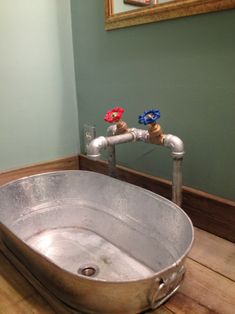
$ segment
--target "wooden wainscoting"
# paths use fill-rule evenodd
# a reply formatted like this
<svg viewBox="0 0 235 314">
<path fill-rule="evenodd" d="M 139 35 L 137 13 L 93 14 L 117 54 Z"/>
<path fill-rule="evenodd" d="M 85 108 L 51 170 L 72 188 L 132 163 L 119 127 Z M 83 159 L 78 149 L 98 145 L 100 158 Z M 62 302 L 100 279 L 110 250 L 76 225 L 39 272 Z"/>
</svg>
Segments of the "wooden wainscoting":
<svg viewBox="0 0 235 314">
<path fill-rule="evenodd" d="M 8 171 L 4 172 L 0 172 L 0 186 L 6 183 L 19 178 L 35 174 L 46 172 L 65 170 L 77 170 L 78 168 L 78 156 L 69 156 L 71 157 L 67 157 L 43 163 L 36 164 L 21 168 Z"/>
<path fill-rule="evenodd" d="M 219 236 L 235 243 L 235 202 L 209 194 L 195 189 L 184 186 L 183 189 L 183 202 L 182 207 L 192 220 L 194 225 L 195 226 Z M 170 181 L 159 178 L 136 171 L 124 167 L 118 166 L 118 179 L 137 185 L 152 191 L 169 199 L 171 199 L 171 183 Z M 87 170 L 107 174 L 108 172 L 107 167 L 107 163 L 103 161 L 95 161 L 89 160 L 85 155 L 79 155 L 79 168 L 82 170 Z"/>
<path fill-rule="evenodd" d="M 184 186 L 183 189 L 183 202 L 182 207 L 192 220 L 194 225 L 195 226 L 221 237 L 230 241 L 235 242 L 235 202 L 206 193 L 195 189 Z M 90 160 L 84 155 L 80 155 L 78 156 L 72 156 L 44 163 L 36 164 L 26 167 L 4 172 L 0 172 L 0 185 L 19 178 L 39 173 L 63 170 L 75 170 L 77 169 L 93 171 L 100 173 L 107 174 L 107 162 L 101 161 L 94 161 Z M 119 179 L 142 187 L 152 191 L 169 199 L 171 199 L 171 181 L 148 175 L 125 167 L 117 166 Z"/>
</svg>

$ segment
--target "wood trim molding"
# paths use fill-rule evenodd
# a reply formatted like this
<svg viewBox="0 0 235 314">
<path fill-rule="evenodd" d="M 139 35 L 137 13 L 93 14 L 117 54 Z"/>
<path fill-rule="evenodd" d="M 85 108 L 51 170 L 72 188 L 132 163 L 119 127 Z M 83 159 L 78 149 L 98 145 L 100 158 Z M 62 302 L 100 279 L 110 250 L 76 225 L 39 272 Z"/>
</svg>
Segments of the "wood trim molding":
<svg viewBox="0 0 235 314">
<path fill-rule="evenodd" d="M 193 15 L 219 11 L 224 10 L 231 9 L 235 8 L 235 0 L 180 0 L 164 3 L 142 8 L 136 9 L 130 11 L 113 14 L 113 0 L 105 0 L 105 29 L 109 30 L 127 27 L 142 24 L 150 23 L 159 21 L 163 20 L 176 18 Z"/>
<path fill-rule="evenodd" d="M 69 156 L 71 157 L 67 157 L 60 159 L 51 161 L 43 163 L 36 164 L 25 167 L 4 172 L 0 172 L 0 186 L 6 183 L 19 178 L 35 174 L 46 172 L 65 170 L 77 170 L 78 168 L 78 156 Z"/>
<path fill-rule="evenodd" d="M 183 188 L 183 203 L 182 207 L 192 220 L 194 225 L 195 226 L 233 242 L 235 242 L 235 202 L 222 198 L 185 186 Z M 169 199 L 171 199 L 171 183 L 170 181 L 155 177 L 124 167 L 118 166 L 118 173 L 119 179 L 142 187 L 152 191 Z M 100 173 L 107 174 L 107 163 L 103 161 L 95 161 L 89 160 L 85 155 L 79 155 L 79 169 L 93 171 Z"/>
<path fill-rule="evenodd" d="M 195 226 L 233 242 L 235 242 L 235 202 L 206 193 L 189 187 L 183 186 L 183 203 L 182 207 L 192 220 L 194 225 Z M 83 155 L 72 156 L 52 161 L 32 165 L 22 168 L 4 172 L 0 172 L 0 186 L 11 181 L 22 177 L 45 172 L 65 170 L 75 170 L 79 169 L 84 170 L 94 171 L 99 173 L 108 174 L 107 166 L 107 162 L 101 161 L 94 162 Z M 119 179 L 142 187 L 152 191 L 169 199 L 171 199 L 171 182 L 167 180 L 149 175 L 124 167 L 118 166 L 118 171 Z"/>
</svg>

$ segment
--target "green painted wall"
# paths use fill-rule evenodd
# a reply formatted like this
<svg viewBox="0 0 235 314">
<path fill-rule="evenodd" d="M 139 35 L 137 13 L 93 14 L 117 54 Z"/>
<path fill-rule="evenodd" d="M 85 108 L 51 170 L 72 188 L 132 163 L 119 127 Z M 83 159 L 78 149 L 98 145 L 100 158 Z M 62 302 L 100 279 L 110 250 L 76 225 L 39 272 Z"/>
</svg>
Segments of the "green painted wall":
<svg viewBox="0 0 235 314">
<path fill-rule="evenodd" d="M 23 0 L 19 1 L 11 0 L 0 0 L 0 151 L 0 171 L 20 167 L 25 165 L 54 159 L 64 156 L 72 155 L 78 153 L 78 120 L 74 74 L 70 2 L 66 0 Z"/>
<path fill-rule="evenodd" d="M 155 107 L 160 109 L 162 114 L 160 121 L 165 132 L 177 135 L 185 141 L 186 154 L 184 164 L 184 184 L 196 188 L 224 197 L 235 199 L 234 145 L 235 141 L 235 42 L 234 38 L 235 28 L 235 10 L 207 14 L 144 25 L 108 32 L 104 30 L 104 14 L 103 1 L 93 1 L 71 0 L 73 32 L 79 113 L 80 133 L 82 140 L 82 128 L 84 123 L 93 123 L 97 125 L 97 135 L 104 135 L 107 126 L 103 121 L 103 117 L 107 109 L 117 105 L 123 106 L 126 110 L 125 119 L 130 126 L 138 127 L 137 118 L 138 114 L 149 108 Z M 123 165 L 166 178 L 170 178 L 171 172 L 171 161 L 168 149 L 140 143 L 122 145 L 118 147 L 118 162 Z"/>
</svg>

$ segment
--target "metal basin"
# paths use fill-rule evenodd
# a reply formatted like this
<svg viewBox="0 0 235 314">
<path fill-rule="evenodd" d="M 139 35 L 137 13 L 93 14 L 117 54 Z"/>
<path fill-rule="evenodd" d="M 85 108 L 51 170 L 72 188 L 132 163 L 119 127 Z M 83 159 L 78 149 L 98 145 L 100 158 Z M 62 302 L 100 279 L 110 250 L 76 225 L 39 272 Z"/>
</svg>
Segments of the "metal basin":
<svg viewBox="0 0 235 314">
<path fill-rule="evenodd" d="M 180 208 L 170 201 L 144 189 L 135 186 L 100 174 L 84 171 L 62 171 L 27 177 L 10 183 L 0 188 L 0 228 L 2 241 L 7 249 L 28 269 L 37 280 L 57 298 L 70 307 L 88 313 L 138 313 L 150 308 L 155 309 L 177 290 L 184 274 L 184 260 L 191 247 L 193 239 L 193 230 L 191 221 L 185 213 Z"/>
</svg>

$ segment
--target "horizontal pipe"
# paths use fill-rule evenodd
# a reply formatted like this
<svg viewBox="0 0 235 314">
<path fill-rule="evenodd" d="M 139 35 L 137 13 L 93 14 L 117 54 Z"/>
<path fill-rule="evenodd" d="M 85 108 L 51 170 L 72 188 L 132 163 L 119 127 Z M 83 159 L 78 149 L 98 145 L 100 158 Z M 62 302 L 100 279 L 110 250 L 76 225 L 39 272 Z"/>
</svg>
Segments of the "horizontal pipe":
<svg viewBox="0 0 235 314">
<path fill-rule="evenodd" d="M 100 153 L 102 149 L 108 148 L 109 154 L 108 160 L 109 164 L 109 175 L 115 177 L 117 176 L 116 167 L 115 149 L 115 145 L 125 143 L 139 141 L 150 142 L 149 134 L 147 130 L 135 129 L 128 129 L 128 132 L 123 134 L 115 135 L 117 129 L 116 125 L 113 125 L 108 128 L 107 132 L 109 136 L 105 137 L 101 136 L 91 141 L 87 148 L 87 154 L 88 158 L 95 160 L 100 158 Z M 172 189 L 172 201 L 181 207 L 182 195 L 182 161 L 184 154 L 184 145 L 181 139 L 176 136 L 169 134 L 164 134 L 163 137 L 164 138 L 163 145 L 166 147 L 171 149 L 171 155 L 173 159 Z"/>
<path fill-rule="evenodd" d="M 92 159 L 98 159 L 100 155 L 100 150 L 107 148 L 109 146 L 135 141 L 140 141 L 149 142 L 149 136 L 148 131 L 139 129 L 134 129 L 136 128 L 131 129 L 126 133 L 118 135 L 114 135 L 116 130 L 116 126 L 110 126 L 108 129 L 108 137 L 104 137 L 102 136 L 95 139 L 90 143 L 88 147 L 87 156 Z M 163 145 L 171 149 L 171 154 L 174 159 L 179 159 L 183 158 L 184 154 L 184 145 L 182 140 L 176 136 L 169 134 L 164 135 L 164 140 Z"/>
<path fill-rule="evenodd" d="M 135 136 L 134 132 L 130 132 L 122 134 L 109 137 L 106 138 L 108 143 L 108 145 L 115 145 L 125 143 L 131 142 L 135 140 Z"/>
<path fill-rule="evenodd" d="M 135 141 L 135 136 L 134 132 L 129 132 L 124 134 L 106 137 L 101 136 L 91 141 L 87 148 L 87 157 L 91 159 L 95 160 L 99 159 L 101 154 L 101 150 L 114 145 L 125 143 Z"/>
</svg>

